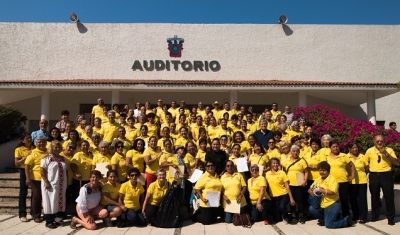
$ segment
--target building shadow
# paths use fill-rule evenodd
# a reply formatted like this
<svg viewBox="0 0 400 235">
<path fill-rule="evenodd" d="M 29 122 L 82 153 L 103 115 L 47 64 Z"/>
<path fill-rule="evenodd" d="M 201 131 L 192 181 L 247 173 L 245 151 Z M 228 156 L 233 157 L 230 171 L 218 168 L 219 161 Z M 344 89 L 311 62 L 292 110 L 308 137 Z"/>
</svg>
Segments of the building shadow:
<svg viewBox="0 0 400 235">
<path fill-rule="evenodd" d="M 288 26 L 286 24 L 282 24 L 282 27 L 284 32 L 286 36 L 291 36 L 293 34 L 293 30 Z"/>
<path fill-rule="evenodd" d="M 78 27 L 79 32 L 83 34 L 87 32 L 88 30 L 82 23 L 78 22 L 77 25 L 77 29 Z"/>
</svg>

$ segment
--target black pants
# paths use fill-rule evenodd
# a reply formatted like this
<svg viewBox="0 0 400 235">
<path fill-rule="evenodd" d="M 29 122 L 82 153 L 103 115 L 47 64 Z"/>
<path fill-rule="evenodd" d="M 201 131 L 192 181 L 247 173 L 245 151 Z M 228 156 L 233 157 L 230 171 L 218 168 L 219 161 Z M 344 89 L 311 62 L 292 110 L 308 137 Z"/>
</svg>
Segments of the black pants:
<svg viewBox="0 0 400 235">
<path fill-rule="evenodd" d="M 204 207 L 199 207 L 197 217 L 198 222 L 202 223 L 204 225 L 208 225 L 213 224 L 217 222 L 217 218 L 219 210 L 219 208 L 215 207 L 208 207 L 210 208 Z"/>
<path fill-rule="evenodd" d="M 156 217 L 157 213 L 159 209 L 159 207 L 157 206 L 151 205 L 147 205 L 145 211 L 146 215 L 146 219 L 148 223 L 151 223 Z"/>
<path fill-rule="evenodd" d="M 282 220 L 282 218 L 287 220 L 288 216 L 287 210 L 287 206 L 290 200 L 289 195 L 287 194 L 284 195 L 276 197 L 271 197 L 272 201 L 273 209 L 273 218 L 275 222 L 283 221 Z"/>
<path fill-rule="evenodd" d="M 41 217 L 42 201 L 41 184 L 41 181 L 31 180 L 32 199 L 31 204 L 31 212 L 33 219 L 36 219 Z"/>
<path fill-rule="evenodd" d="M 26 208 L 26 200 L 28 193 L 28 187 L 26 184 L 26 177 L 24 169 L 20 169 L 20 182 L 19 201 L 19 205 L 18 203 L 19 211 L 19 218 L 28 216 L 27 215 Z"/>
<path fill-rule="evenodd" d="M 372 217 L 371 220 L 376 220 L 379 218 L 380 210 L 380 189 L 382 189 L 384 198 L 386 203 L 386 207 L 387 215 L 388 222 L 394 222 L 395 213 L 394 192 L 394 185 L 393 181 L 392 172 L 369 172 L 369 188 L 371 195 L 371 213 Z"/>
<path fill-rule="evenodd" d="M 350 203 L 352 210 L 353 216 L 353 220 L 360 220 L 367 221 L 368 208 L 367 201 L 367 184 L 350 184 L 349 187 L 349 193 Z"/>
<path fill-rule="evenodd" d="M 350 214 L 349 209 L 348 197 L 349 193 L 349 182 L 342 182 L 344 183 L 339 183 L 339 196 L 341 203 L 342 216 L 345 217 L 349 215 Z"/>
<path fill-rule="evenodd" d="M 304 213 L 304 197 L 306 196 L 305 187 L 299 186 L 291 186 L 291 185 L 289 186 L 293 197 L 296 203 L 297 207 L 298 213 Z M 296 206 L 291 206 L 291 213 L 296 212 Z"/>
</svg>

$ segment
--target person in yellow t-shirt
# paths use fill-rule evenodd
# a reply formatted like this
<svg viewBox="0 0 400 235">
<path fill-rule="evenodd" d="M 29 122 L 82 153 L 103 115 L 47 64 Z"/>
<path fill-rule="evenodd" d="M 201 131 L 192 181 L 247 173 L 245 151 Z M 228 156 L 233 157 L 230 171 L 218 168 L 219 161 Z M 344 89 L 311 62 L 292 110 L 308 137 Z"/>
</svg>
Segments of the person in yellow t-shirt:
<svg viewBox="0 0 400 235">
<path fill-rule="evenodd" d="M 138 170 L 142 173 L 144 173 L 145 168 L 144 163 L 144 158 L 143 153 L 145 149 L 145 143 L 143 139 L 139 139 L 138 137 L 133 143 L 132 149 L 127 152 L 126 157 L 126 164 L 128 168 L 128 169 L 135 168 L 140 169 Z"/>
<path fill-rule="evenodd" d="M 189 131 L 187 127 L 183 126 L 184 127 L 180 127 L 179 132 L 180 130 L 180 137 L 175 141 L 174 146 L 176 149 L 179 146 L 185 146 L 188 141 L 190 141 L 189 136 Z"/>
<path fill-rule="evenodd" d="M 104 136 L 104 129 L 102 125 L 101 126 L 102 122 L 101 118 L 97 117 L 96 119 L 95 117 L 93 128 L 93 133 L 101 135 L 100 136 L 102 140 Z"/>
<path fill-rule="evenodd" d="M 192 143 L 194 142 L 188 142 L 186 146 L 187 151 L 188 149 L 188 154 L 190 154 L 191 155 L 187 157 L 193 157 L 194 154 L 195 158 L 195 162 L 199 161 L 205 162 L 205 156 L 207 152 L 207 141 L 205 138 L 201 138 L 197 141 L 199 142 L 198 150 L 196 154 L 196 146 Z M 192 164 L 192 165 L 190 168 L 190 170 L 194 169 L 194 165 L 196 164 Z M 190 143 L 192 144 L 189 144 Z"/>
<path fill-rule="evenodd" d="M 260 175 L 262 175 L 269 170 L 269 164 L 268 166 L 269 159 L 270 158 L 266 155 L 263 147 L 262 144 L 256 141 L 254 144 L 254 151 L 248 158 L 248 165 L 250 166 L 254 164 L 260 165 L 263 166 L 263 172 L 259 172 Z"/>
<path fill-rule="evenodd" d="M 72 187 L 73 181 L 73 172 L 70 165 L 74 155 L 77 146 L 74 142 L 70 142 L 60 155 L 64 157 L 67 170 L 67 181 L 66 200 L 66 205 L 68 206 L 72 203 L 71 200 L 74 201 L 74 198 L 72 197 L 73 185 Z"/>
<path fill-rule="evenodd" d="M 91 114 L 92 114 L 92 119 L 90 120 L 94 120 L 97 116 L 98 117 L 102 116 L 103 112 L 104 104 L 104 102 L 102 98 L 98 98 L 97 103 L 97 105 L 93 106 Z"/>
<path fill-rule="evenodd" d="M 330 154 L 331 152 L 331 150 L 329 146 L 329 142 L 333 140 L 333 138 L 328 134 L 326 134 L 321 137 L 321 147 L 320 154 L 324 155 L 326 159 Z"/>
<path fill-rule="evenodd" d="M 72 159 L 70 166 L 73 173 L 73 188 L 72 193 L 74 198 L 77 198 L 79 195 L 79 191 L 81 187 L 81 185 L 87 184 L 89 182 L 90 178 L 90 173 L 92 166 L 92 160 L 93 156 L 92 155 L 89 151 L 90 146 L 88 142 L 84 140 L 81 142 L 80 149 L 81 151 L 75 153 L 73 158 Z"/>
<path fill-rule="evenodd" d="M 245 138 L 244 134 L 242 132 L 238 131 L 233 134 L 232 144 L 240 144 L 240 154 L 241 154 L 246 157 L 250 155 L 252 151 L 251 152 L 251 147 L 249 143 Z"/>
<path fill-rule="evenodd" d="M 170 185 L 166 179 L 166 171 L 162 168 L 160 168 L 157 172 L 157 179 L 155 182 L 151 183 L 147 190 L 146 197 L 145 197 L 142 209 L 142 213 L 145 218 L 146 218 L 148 224 L 149 223 L 150 223 L 155 219 L 159 209 L 162 201 L 166 195 L 168 191 Z"/>
<path fill-rule="evenodd" d="M 157 171 L 160 167 L 159 163 L 159 159 L 161 158 L 162 153 L 161 149 L 157 147 L 157 139 L 155 136 L 151 136 L 149 140 L 149 147 L 145 150 L 143 154 L 144 156 L 144 160 L 146 164 L 145 172 L 146 176 L 146 190 L 152 182 L 156 181 L 157 178 L 156 173 Z"/>
<path fill-rule="evenodd" d="M 355 173 L 355 168 L 354 164 L 346 154 L 340 152 L 339 145 L 336 140 L 331 140 L 329 144 L 331 152 L 327 158 L 327 162 L 328 162 L 332 170 L 332 174 L 331 175 L 335 177 L 339 184 L 339 195 L 341 202 L 347 202 L 348 198 L 349 183 L 354 179 Z M 342 203 L 342 216 L 346 217 L 350 214 L 349 207 L 348 203 Z M 348 173 L 348 169 L 350 169 L 350 174 Z"/>
<path fill-rule="evenodd" d="M 312 138 L 310 141 L 311 148 L 311 152 L 309 152 L 302 157 L 307 161 L 309 168 L 309 172 L 308 176 L 306 189 L 308 190 L 316 178 L 319 178 L 320 176 L 319 172 L 317 167 L 319 162 L 326 161 L 326 157 L 324 155 L 320 154 L 321 142 L 319 138 Z"/>
<path fill-rule="evenodd" d="M 136 138 L 138 135 L 138 130 L 134 125 L 135 122 L 133 117 L 130 117 L 127 119 L 128 127 L 125 128 L 126 132 L 126 138 L 130 140 L 133 143 Z"/>
<path fill-rule="evenodd" d="M 121 141 L 116 141 L 114 145 L 116 150 L 116 151 L 112 157 L 111 160 L 111 166 L 112 170 L 116 170 L 118 173 L 118 178 L 121 183 L 123 183 L 127 181 L 127 169 L 128 171 L 126 164 L 126 157 L 124 153 L 124 143 Z"/>
<path fill-rule="evenodd" d="M 217 137 L 217 133 L 220 127 L 217 124 L 216 118 L 214 117 L 210 117 L 210 124 L 207 129 L 208 135 L 210 140 L 212 140 Z"/>
<path fill-rule="evenodd" d="M 137 139 L 141 139 L 144 140 L 145 145 L 144 148 L 147 149 L 148 147 L 148 145 L 150 137 L 147 133 L 148 133 L 148 127 L 145 125 L 144 125 L 140 127 L 140 130 L 138 134 Z"/>
<path fill-rule="evenodd" d="M 289 220 L 287 210 L 287 205 L 290 203 L 291 206 L 295 206 L 295 201 L 292 195 L 289 185 L 289 180 L 285 172 L 281 170 L 280 160 L 275 157 L 269 160 L 271 170 L 266 173 L 265 177 L 269 186 L 269 194 L 271 197 L 273 209 L 273 217 L 276 222 L 283 220 L 284 224 L 288 224 Z"/>
<path fill-rule="evenodd" d="M 252 177 L 247 181 L 248 189 L 250 196 L 250 200 L 252 205 L 251 216 L 251 222 L 257 222 L 258 220 L 259 214 L 261 214 L 265 225 L 268 225 L 270 219 L 268 213 L 269 208 L 271 205 L 271 199 L 266 190 L 268 184 L 265 178 L 259 174 L 259 167 L 256 163 L 250 166 L 250 172 Z"/>
<path fill-rule="evenodd" d="M 118 136 L 118 129 L 120 126 L 119 124 L 115 122 L 115 115 L 114 111 L 111 110 L 107 112 L 108 122 L 103 125 L 104 129 L 104 135 L 103 140 L 107 142 L 112 143 L 113 139 L 117 138 Z"/>
<path fill-rule="evenodd" d="M 296 204 L 295 206 L 291 206 L 291 211 L 292 217 L 291 219 L 293 223 L 299 222 L 302 224 L 306 223 L 303 214 L 305 210 L 304 198 L 306 194 L 305 188 L 307 184 L 307 180 L 309 172 L 308 164 L 304 159 L 299 156 L 300 151 L 300 147 L 296 145 L 292 145 L 290 149 L 290 156 L 282 165 L 284 169 L 287 174 L 289 181 L 290 189 Z M 298 218 L 296 218 L 296 207 L 297 206 Z"/>
<path fill-rule="evenodd" d="M 201 198 L 199 210 L 200 214 L 196 214 L 194 215 L 197 220 L 204 225 L 212 224 L 217 222 L 218 211 L 218 207 L 208 207 L 209 200 L 207 198 L 207 192 L 213 192 L 217 193 L 222 191 L 222 184 L 216 172 L 215 163 L 211 161 L 206 161 L 206 172 L 200 176 L 194 187 L 195 194 Z M 217 201 L 219 202 L 219 198 Z"/>
<path fill-rule="evenodd" d="M 268 150 L 267 148 L 266 153 L 269 159 L 273 158 L 277 158 L 280 159 L 281 155 L 281 154 L 278 147 L 276 147 L 276 142 L 274 138 L 272 138 L 267 141 L 268 146 Z"/>
<path fill-rule="evenodd" d="M 100 163 L 108 163 L 107 167 L 109 171 L 110 169 L 111 171 L 111 160 L 112 156 L 109 153 L 109 148 L 110 146 L 108 142 L 102 141 L 99 144 L 99 152 L 93 155 L 92 166 L 92 168 L 90 169 L 94 170 L 96 169 L 96 165 Z M 107 181 L 107 176 L 106 178 L 104 174 L 102 179 L 100 181 L 104 183 L 108 182 Z"/>
<path fill-rule="evenodd" d="M 339 216 L 341 209 L 341 202 L 339 199 L 339 185 L 335 177 L 330 174 L 331 169 L 330 165 L 326 161 L 322 161 L 317 166 L 319 171 L 320 177 L 315 180 L 308 191 L 309 195 L 314 197 L 317 196 L 321 197 L 320 202 L 320 207 L 316 208 L 310 205 L 309 209 L 310 213 L 314 215 L 318 220 L 318 225 L 333 229 L 334 228 L 340 228 L 345 227 L 352 224 L 350 215 L 344 218 L 340 217 Z"/>
<path fill-rule="evenodd" d="M 26 185 L 31 187 L 32 198 L 31 205 L 31 214 L 34 220 L 34 222 L 39 223 L 42 221 L 41 216 L 42 199 L 41 186 L 41 179 L 42 179 L 40 171 L 40 166 L 42 158 L 48 154 L 46 147 L 47 139 L 45 136 L 39 136 L 35 138 L 36 144 L 36 148 L 31 151 L 26 158 L 24 163 L 25 165 Z"/>
<path fill-rule="evenodd" d="M 245 212 L 245 207 L 247 204 L 245 199 L 244 194 L 247 190 L 247 186 L 245 181 L 243 177 L 240 173 L 235 173 L 235 166 L 232 160 L 227 160 L 225 167 L 225 173 L 221 177 L 221 181 L 223 188 L 223 195 L 224 205 L 234 203 L 240 204 L 241 210 L 241 214 Z M 231 223 L 232 221 L 233 213 L 225 212 L 225 223 Z"/>
<path fill-rule="evenodd" d="M 107 173 L 107 181 L 103 186 L 101 191 L 102 197 L 100 203 L 100 205 L 104 207 L 107 210 L 108 214 L 107 218 L 105 221 L 107 226 L 111 226 L 111 219 L 115 217 L 116 219 L 117 217 L 117 223 L 119 222 L 119 218 L 118 218 L 126 208 L 125 207 L 125 206 L 120 204 L 119 201 L 119 191 L 121 187 L 121 185 L 118 181 L 118 173 L 114 170 L 109 170 Z"/>
<path fill-rule="evenodd" d="M 159 132 L 158 134 L 159 130 L 157 124 L 155 122 L 155 117 L 156 117 L 154 113 L 148 113 L 147 116 L 148 122 L 145 123 L 145 124 L 148 128 L 148 135 L 150 136 L 154 136 L 158 138 Z"/>
<path fill-rule="evenodd" d="M 350 159 L 354 164 L 355 168 L 355 175 L 354 179 L 350 182 L 349 189 L 349 195 L 353 218 L 354 221 L 357 221 L 362 224 L 366 222 L 368 213 L 367 196 L 367 185 L 368 181 L 367 177 L 368 169 L 368 162 L 366 162 L 363 154 L 359 153 L 359 146 L 355 143 L 350 143 L 349 146 L 350 151 L 348 155 Z"/>
<path fill-rule="evenodd" d="M 271 111 L 272 116 L 272 120 L 277 121 L 278 114 L 279 116 L 281 113 L 280 109 L 279 111 L 278 108 L 278 104 L 274 102 L 273 104 L 272 102 L 270 113 Z"/>
<path fill-rule="evenodd" d="M 164 150 L 162 150 L 162 154 L 159 160 L 159 164 L 165 171 L 167 175 L 168 178 L 169 174 L 169 166 L 174 166 L 175 168 L 175 165 L 169 162 L 168 159 L 175 156 L 175 154 L 173 150 L 173 146 L 171 141 L 170 140 L 166 140 L 163 144 Z"/>
<path fill-rule="evenodd" d="M 145 191 L 143 187 L 137 180 L 141 174 L 137 168 L 131 168 L 128 172 L 129 180 L 121 185 L 119 192 L 119 204 L 124 206 L 123 212 L 120 218 L 128 220 L 132 224 L 138 226 L 143 226 L 147 225 L 146 221 L 142 213 L 142 203 L 144 199 L 144 193 Z"/>
<path fill-rule="evenodd" d="M 245 140 L 247 140 L 249 135 L 253 133 L 253 132 L 250 131 L 247 127 L 247 122 L 246 120 L 242 120 L 240 123 L 240 130 L 238 131 L 242 132 L 245 138 Z"/>
</svg>

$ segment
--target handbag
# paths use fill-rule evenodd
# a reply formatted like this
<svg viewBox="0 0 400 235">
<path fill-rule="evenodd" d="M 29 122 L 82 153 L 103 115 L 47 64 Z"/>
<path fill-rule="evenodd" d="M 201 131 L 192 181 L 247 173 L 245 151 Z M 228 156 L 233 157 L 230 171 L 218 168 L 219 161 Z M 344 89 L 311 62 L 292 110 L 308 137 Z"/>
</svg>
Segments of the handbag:
<svg viewBox="0 0 400 235">
<path fill-rule="evenodd" d="M 252 224 L 251 223 L 249 214 L 245 213 L 241 214 L 234 214 L 232 220 L 233 225 L 238 226 L 242 226 L 247 228 L 251 228 Z"/>
</svg>

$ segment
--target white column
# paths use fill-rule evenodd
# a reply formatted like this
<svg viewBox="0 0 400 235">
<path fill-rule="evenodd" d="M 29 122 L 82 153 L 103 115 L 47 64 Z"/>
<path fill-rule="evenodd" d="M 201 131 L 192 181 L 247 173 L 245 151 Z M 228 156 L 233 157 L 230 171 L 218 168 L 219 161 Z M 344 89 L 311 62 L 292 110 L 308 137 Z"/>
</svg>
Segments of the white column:
<svg viewBox="0 0 400 235">
<path fill-rule="evenodd" d="M 238 91 L 230 91 L 230 94 L 229 101 L 231 109 L 233 107 L 233 103 L 236 102 L 238 102 Z"/>
<path fill-rule="evenodd" d="M 112 90 L 111 105 L 111 106 L 116 103 L 119 104 L 120 98 L 120 94 L 118 90 Z M 112 110 L 112 107 L 111 108 Z"/>
<path fill-rule="evenodd" d="M 368 91 L 367 94 L 367 115 L 369 120 L 372 124 L 376 125 L 376 114 L 375 97 L 375 92 L 373 91 Z"/>
<path fill-rule="evenodd" d="M 41 114 L 42 118 L 44 116 L 46 120 L 50 120 L 49 112 L 50 100 L 50 91 L 48 90 L 44 90 L 42 91 L 41 100 Z"/>
<path fill-rule="evenodd" d="M 298 105 L 301 107 L 303 107 L 307 106 L 307 95 L 305 91 L 300 91 L 298 95 L 299 103 Z"/>
</svg>

